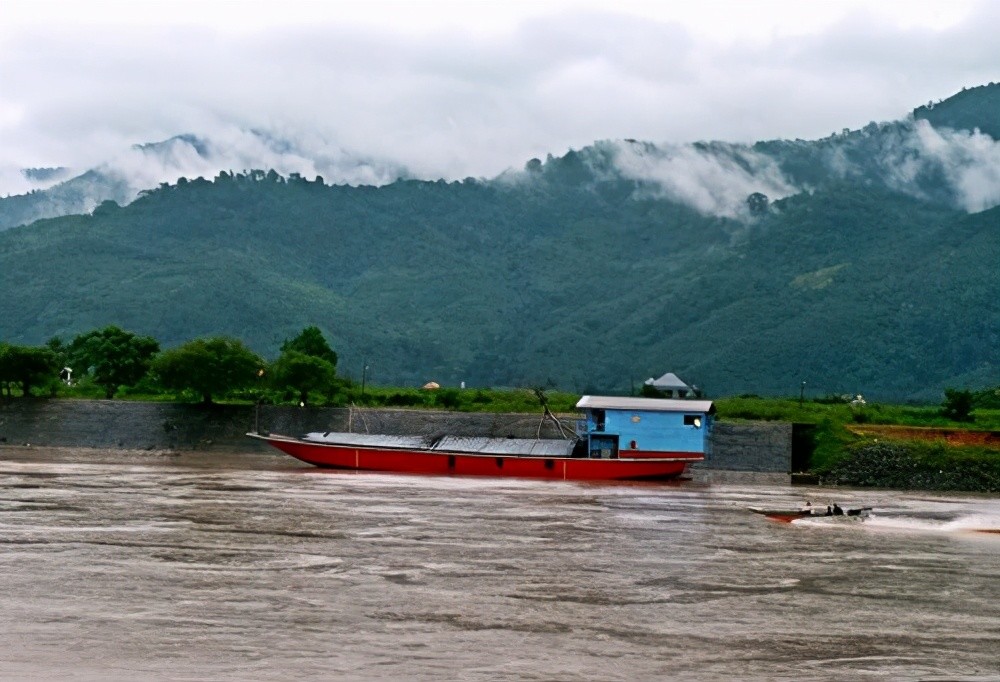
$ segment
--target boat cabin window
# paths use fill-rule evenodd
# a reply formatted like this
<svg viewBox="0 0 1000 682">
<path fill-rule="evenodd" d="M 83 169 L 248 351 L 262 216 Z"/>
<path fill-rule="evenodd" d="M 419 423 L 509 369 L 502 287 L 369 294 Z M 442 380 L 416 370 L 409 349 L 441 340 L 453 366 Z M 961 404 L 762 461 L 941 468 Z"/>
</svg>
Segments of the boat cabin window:
<svg viewBox="0 0 1000 682">
<path fill-rule="evenodd" d="M 595 409 L 592 413 L 596 431 L 605 431 L 605 411 L 602 409 Z"/>
<path fill-rule="evenodd" d="M 702 422 L 702 415 L 684 415 L 684 425 L 692 426 L 695 428 L 701 428 Z"/>
<path fill-rule="evenodd" d="M 590 450 L 589 454 L 590 458 L 601 459 L 615 459 L 619 457 L 618 448 L 618 436 L 595 436 L 590 439 Z"/>
</svg>

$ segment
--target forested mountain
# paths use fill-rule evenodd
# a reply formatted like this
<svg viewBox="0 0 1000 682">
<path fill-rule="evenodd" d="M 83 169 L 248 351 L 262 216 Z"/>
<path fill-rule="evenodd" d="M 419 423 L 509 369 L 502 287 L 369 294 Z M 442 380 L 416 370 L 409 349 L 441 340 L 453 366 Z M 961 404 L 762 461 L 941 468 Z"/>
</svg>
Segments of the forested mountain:
<svg viewBox="0 0 1000 682">
<path fill-rule="evenodd" d="M 222 139 L 212 140 L 191 134 L 178 135 L 160 142 L 135 145 L 112 155 L 107 161 L 78 175 L 66 168 L 34 168 L 21 170 L 25 179 L 37 187 L 28 193 L 0 198 L 0 231 L 37 220 L 73 214 L 89 213 L 101 203 L 108 200 L 124 205 L 136 199 L 141 192 L 166 184 L 171 184 L 181 177 L 213 177 L 221 170 L 251 168 L 278 168 L 286 174 L 296 173 L 314 176 L 324 172 L 340 182 L 352 184 L 382 184 L 407 175 L 404 168 L 392 162 L 364 157 L 327 145 L 319 149 L 304 149 L 297 143 L 257 130 L 221 130 Z"/>
<path fill-rule="evenodd" d="M 914 110 L 914 118 L 926 120 L 937 128 L 950 128 L 956 130 L 972 130 L 977 129 L 996 140 L 1000 139 L 1000 84 L 992 83 L 988 85 L 968 88 L 946 100 L 936 103 L 931 102 Z"/>
<path fill-rule="evenodd" d="M 380 186 L 335 185 L 259 170 L 159 186 L 123 207 L 108 201 L 89 214 L 45 220 L 0 232 L 0 261 L 5 295 L 0 302 L 0 339 L 34 344 L 112 323 L 157 338 L 166 347 L 206 334 L 233 334 L 267 356 L 306 325 L 320 326 L 341 358 L 340 370 L 357 376 L 365 358 L 376 382 L 504 386 L 554 384 L 569 390 L 627 391 L 648 377 L 672 370 L 712 394 L 797 394 L 804 380 L 810 394 L 863 393 L 868 397 L 938 399 L 944 386 L 990 386 L 1000 382 L 1000 189 L 986 181 L 997 170 L 972 152 L 998 144 L 984 132 L 954 131 L 918 118 L 841 133 L 819 141 L 771 141 L 749 147 L 716 143 L 670 147 L 632 141 L 608 142 L 527 164 L 496 179 L 455 182 L 402 180 Z M 962 93 L 932 109 L 964 122 L 998 91 L 992 86 Z"/>
</svg>

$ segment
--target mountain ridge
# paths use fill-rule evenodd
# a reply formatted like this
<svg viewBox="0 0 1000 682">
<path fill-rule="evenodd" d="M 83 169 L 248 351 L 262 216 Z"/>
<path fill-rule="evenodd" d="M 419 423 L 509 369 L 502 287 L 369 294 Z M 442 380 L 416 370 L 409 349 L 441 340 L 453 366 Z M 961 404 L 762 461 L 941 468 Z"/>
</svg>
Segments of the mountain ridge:
<svg viewBox="0 0 1000 682">
<path fill-rule="evenodd" d="M 774 169 L 745 146 L 707 143 L 679 151 L 638 142 L 608 142 L 527 164 L 493 180 L 436 181 L 400 180 L 381 186 L 333 185 L 265 170 L 182 180 L 150 190 L 125 206 L 106 201 L 88 215 L 53 218 L 0 232 L 0 265 L 7 290 L 19 292 L 0 301 L 0 339 L 34 344 L 113 323 L 157 338 L 168 347 L 200 335 L 233 334 L 267 356 L 308 324 L 320 327 L 340 355 L 342 371 L 352 376 L 366 362 L 376 382 L 421 385 L 427 380 L 472 386 L 557 385 L 568 390 L 628 392 L 646 378 L 670 370 L 713 393 L 797 394 L 803 380 L 814 394 L 859 393 L 878 398 L 936 400 L 946 385 L 992 386 L 1000 382 L 1000 207 L 970 213 L 953 201 L 945 176 L 920 176 L 922 160 L 911 156 L 911 184 L 886 181 L 875 165 L 832 175 L 782 196 L 755 196 L 745 178 Z M 886 124 L 829 140 L 824 154 L 848 147 L 856 155 L 926 124 Z M 700 164 L 688 178 L 721 177 L 730 183 L 714 194 L 697 183 L 679 184 L 686 163 Z M 811 150 L 782 157 L 784 163 L 811 169 Z M 696 195 L 721 210 L 707 213 L 689 199 Z"/>
</svg>

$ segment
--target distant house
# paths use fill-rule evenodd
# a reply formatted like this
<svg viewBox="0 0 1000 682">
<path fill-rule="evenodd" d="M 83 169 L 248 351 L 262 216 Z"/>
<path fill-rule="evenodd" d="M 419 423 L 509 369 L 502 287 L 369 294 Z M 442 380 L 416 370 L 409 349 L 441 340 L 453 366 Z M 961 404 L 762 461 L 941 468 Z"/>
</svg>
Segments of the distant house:
<svg viewBox="0 0 1000 682">
<path fill-rule="evenodd" d="M 695 393 L 695 387 L 690 386 L 683 381 L 673 373 L 667 373 L 658 378 L 649 378 L 643 384 L 659 391 L 667 398 L 685 398 Z"/>
</svg>

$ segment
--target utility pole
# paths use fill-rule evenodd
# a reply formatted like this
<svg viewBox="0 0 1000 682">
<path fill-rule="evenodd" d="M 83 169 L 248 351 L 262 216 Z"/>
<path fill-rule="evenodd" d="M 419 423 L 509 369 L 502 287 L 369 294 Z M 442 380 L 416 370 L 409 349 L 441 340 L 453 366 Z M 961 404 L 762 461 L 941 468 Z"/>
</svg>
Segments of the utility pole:
<svg viewBox="0 0 1000 682">
<path fill-rule="evenodd" d="M 362 398 L 365 394 L 367 372 L 369 368 L 366 358 L 365 360 L 364 358 L 363 363 L 362 388 L 361 392 Z"/>
<path fill-rule="evenodd" d="M 254 433 L 258 434 L 260 433 L 259 426 L 259 421 L 260 405 L 262 400 L 261 387 L 260 389 L 261 382 L 265 374 L 265 370 L 261 367 L 256 374 L 258 381 L 257 388 L 257 392 L 255 404 L 255 414 Z"/>
<path fill-rule="evenodd" d="M 801 383 L 800 392 L 800 408 L 803 404 L 804 400 L 804 390 L 806 385 L 806 381 L 802 381 Z"/>
</svg>

